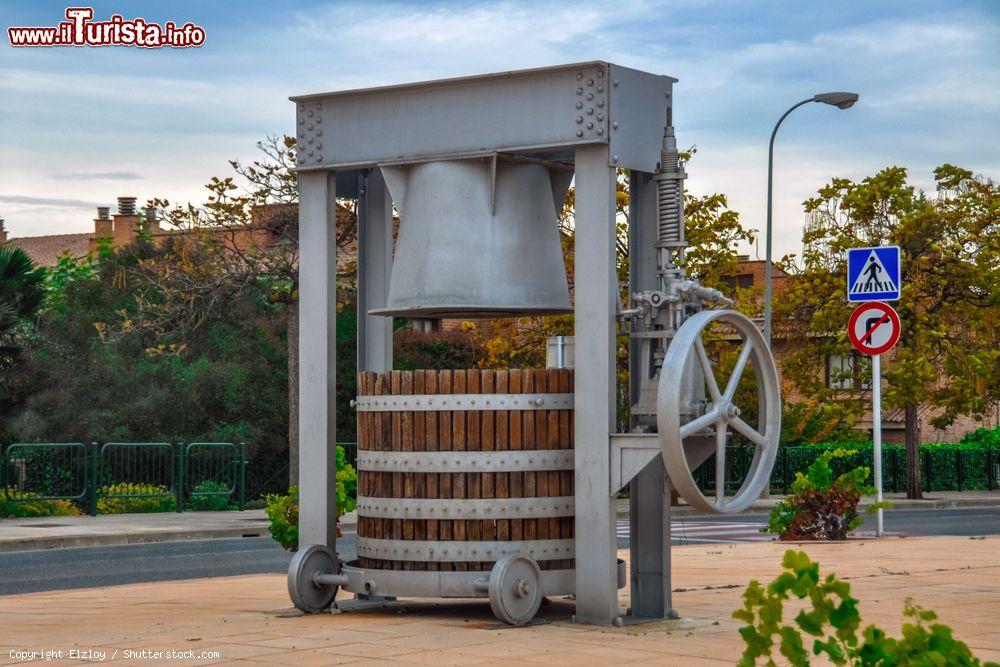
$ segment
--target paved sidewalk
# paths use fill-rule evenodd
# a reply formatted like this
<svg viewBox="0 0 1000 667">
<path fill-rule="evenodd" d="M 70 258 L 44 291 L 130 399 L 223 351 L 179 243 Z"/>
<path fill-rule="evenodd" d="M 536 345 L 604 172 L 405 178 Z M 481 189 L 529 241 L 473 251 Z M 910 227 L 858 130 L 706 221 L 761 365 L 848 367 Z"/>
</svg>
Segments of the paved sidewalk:
<svg viewBox="0 0 1000 667">
<path fill-rule="evenodd" d="M 558 598 L 542 609 L 546 624 L 514 629 L 496 624 L 485 601 L 416 601 L 399 608 L 307 616 L 290 609 L 284 576 L 269 575 L 182 581 L 0 597 L 0 664 L 13 661 L 11 650 L 62 650 L 67 659 L 45 664 L 80 664 L 83 660 L 68 660 L 69 650 L 103 651 L 121 661 L 125 651 L 193 651 L 198 658 L 169 661 L 176 664 L 315 665 L 339 664 L 514 665 L 558 665 L 653 664 L 694 666 L 734 664 L 743 647 L 730 613 L 739 606 L 741 593 L 750 578 L 769 580 L 779 572 L 781 554 L 791 546 L 804 549 L 821 564 L 822 573 L 833 571 L 850 582 L 865 623 L 875 623 L 897 635 L 906 598 L 933 609 L 980 658 L 1000 661 L 1000 538 L 972 539 L 947 537 L 870 540 L 801 545 L 769 543 L 680 547 L 674 549 L 674 601 L 682 619 L 620 628 L 593 628 L 569 623 L 573 605 Z M 619 598 L 623 611 L 629 596 L 624 589 Z M 201 657 L 203 652 L 218 652 L 218 656 Z"/>
</svg>

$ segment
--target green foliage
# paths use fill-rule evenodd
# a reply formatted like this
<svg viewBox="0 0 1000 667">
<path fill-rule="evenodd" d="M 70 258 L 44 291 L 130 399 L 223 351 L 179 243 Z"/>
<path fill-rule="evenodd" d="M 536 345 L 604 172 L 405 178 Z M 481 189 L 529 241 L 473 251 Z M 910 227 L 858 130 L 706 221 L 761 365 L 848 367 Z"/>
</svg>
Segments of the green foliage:
<svg viewBox="0 0 1000 667">
<path fill-rule="evenodd" d="M 0 342 L 23 323 L 33 318 L 42 304 L 45 294 L 44 288 L 45 270 L 37 267 L 26 252 L 11 244 L 0 244 Z"/>
<path fill-rule="evenodd" d="M 175 511 L 176 507 L 176 499 L 167 487 L 161 485 L 141 483 L 122 482 L 99 487 L 98 491 L 99 497 L 97 505 L 98 513 L 105 514 L 157 513 Z"/>
<path fill-rule="evenodd" d="M 786 570 L 766 587 L 752 579 L 743 595 L 744 607 L 732 613 L 734 618 L 745 623 L 739 630 L 746 646 L 738 664 L 742 667 L 752 667 L 760 657 L 773 666 L 775 648 L 794 666 L 809 665 L 808 639 L 812 638 L 811 654 L 837 665 L 861 665 L 874 667 L 935 666 L 974 666 L 982 664 L 971 652 L 966 644 L 954 638 L 950 627 L 936 622 L 936 614 L 907 602 L 903 614 L 913 622 L 903 623 L 901 639 L 892 638 L 875 625 L 868 625 L 859 633 L 862 623 L 857 600 L 851 596 L 849 583 L 837 579 L 833 572 L 821 578 L 818 563 L 812 562 L 805 552 L 790 550 L 783 555 L 782 566 Z M 808 601 L 808 605 L 797 614 L 791 623 L 784 623 L 784 603 L 793 598 Z"/>
<path fill-rule="evenodd" d="M 283 306 L 267 304 L 253 284 L 236 284 L 214 304 L 191 302 L 192 320 L 177 324 L 182 305 L 164 302 L 189 281 L 181 267 L 211 261 L 208 247 L 179 248 L 139 245 L 101 255 L 89 268 L 71 267 L 71 260 L 60 260 L 60 278 L 52 277 L 49 308 L 40 317 L 37 337 L 22 353 L 20 362 L 7 373 L 0 389 L 0 409 L 10 439 L 17 441 L 196 441 L 247 442 L 253 466 L 247 485 L 255 484 L 254 469 L 266 474 L 287 459 L 288 426 L 287 347 Z M 154 265 L 163 269 L 163 276 L 154 271 Z"/>
<path fill-rule="evenodd" d="M 339 516 L 352 511 L 356 508 L 357 488 L 357 473 L 355 468 L 347 461 L 345 448 L 339 445 L 336 448 L 337 510 Z"/>
<path fill-rule="evenodd" d="M 237 510 L 236 504 L 229 495 L 230 486 L 226 484 L 212 480 L 206 480 L 196 485 L 186 504 L 186 509 L 192 511 L 216 511 Z"/>
<path fill-rule="evenodd" d="M 794 349 L 782 361 L 783 376 L 799 393 L 818 403 L 839 405 L 847 415 L 858 416 L 865 407 L 860 393 L 827 387 L 822 369 L 826 355 L 847 356 L 851 349 L 843 327 L 853 306 L 844 299 L 847 248 L 896 244 L 902 251 L 903 291 L 897 307 L 904 326 L 901 341 L 881 364 L 886 384 L 883 399 L 887 408 L 929 404 L 938 409 L 935 425 L 951 424 L 958 414 L 983 416 L 1000 396 L 1000 219 L 997 215 L 997 184 L 949 164 L 935 169 L 938 197 L 930 198 L 907 183 L 907 169 L 892 166 L 858 182 L 835 177 L 804 205 L 810 220 L 803 237 L 803 266 L 775 304 L 776 337 L 797 341 Z M 916 447 L 916 433 L 909 432 L 907 441 Z"/>
<path fill-rule="evenodd" d="M 298 485 L 291 487 L 287 495 L 269 494 L 265 496 L 266 505 L 265 511 L 270 521 L 269 530 L 274 540 L 278 542 L 284 549 L 295 552 L 298 548 L 298 526 L 299 492 Z"/>
<path fill-rule="evenodd" d="M 782 540 L 842 540 L 864 522 L 857 511 L 862 495 L 873 493 L 874 489 L 867 484 L 870 468 L 862 466 L 856 467 L 838 476 L 830 466 L 831 459 L 849 456 L 855 452 L 837 449 L 825 451 L 812 462 L 805 474 L 798 472 L 792 486 L 792 494 L 779 502 L 770 512 L 768 524 L 761 532 L 774 532 Z"/>
<path fill-rule="evenodd" d="M 60 516 L 73 516 L 80 515 L 81 511 L 70 500 L 46 500 L 34 498 L 34 494 L 26 493 L 11 487 L 6 489 L 0 489 L 0 518 L 18 518 Z"/>
<path fill-rule="evenodd" d="M 1000 427 L 991 429 L 981 428 L 966 434 L 960 442 L 961 445 L 970 445 L 975 448 L 980 449 L 987 449 L 995 451 L 1000 451 Z"/>
<path fill-rule="evenodd" d="M 292 486 L 287 495 L 269 494 L 265 496 L 265 510 L 270 521 L 269 530 L 273 538 L 287 550 L 296 551 L 298 547 L 299 486 Z M 338 518 L 343 514 L 353 511 L 356 507 L 357 485 L 357 473 L 354 467 L 347 462 L 345 449 L 338 445 L 336 449 L 337 508 Z"/>
<path fill-rule="evenodd" d="M 442 331 L 427 333 L 418 332 L 411 329 L 404 329 L 394 333 L 394 366 L 395 370 L 446 369 L 460 369 L 477 367 L 481 353 L 477 348 L 476 340 L 470 333 L 463 331 Z"/>
<path fill-rule="evenodd" d="M 868 441 L 868 435 L 851 427 L 853 421 L 837 404 L 821 403 L 814 401 L 805 401 L 796 403 L 787 403 L 783 405 L 781 443 L 787 445 L 818 444 L 833 442 L 840 443 L 863 444 Z"/>
</svg>

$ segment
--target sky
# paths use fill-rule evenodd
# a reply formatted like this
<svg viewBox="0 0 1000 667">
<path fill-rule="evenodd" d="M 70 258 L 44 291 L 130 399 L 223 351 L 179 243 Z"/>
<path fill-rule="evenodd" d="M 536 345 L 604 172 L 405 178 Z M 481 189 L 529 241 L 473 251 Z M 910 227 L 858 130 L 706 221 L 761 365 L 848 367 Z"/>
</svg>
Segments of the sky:
<svg viewBox="0 0 1000 667">
<path fill-rule="evenodd" d="M 294 130 L 293 95 L 600 59 L 676 78 L 674 120 L 680 145 L 697 147 L 686 186 L 696 194 L 725 193 L 747 227 L 761 230 L 765 216 L 767 144 L 773 124 L 789 106 L 822 91 L 858 91 L 861 101 L 848 111 L 811 103 L 794 112 L 781 127 L 775 151 L 775 254 L 800 252 L 803 201 L 833 177 L 861 179 L 893 164 L 908 167 L 913 185 L 933 190 L 933 167 L 950 161 L 997 180 L 1000 176 L 1000 1 L 797 1 L 629 0 L 596 3 L 531 1 L 377 2 L 93 2 L 96 21 L 117 13 L 154 22 L 197 23 L 207 31 L 204 46 L 190 49 L 86 48 L 11 48 L 5 32 L 8 26 L 51 26 L 62 20 L 67 5 L 45 0 L 0 2 L 0 214 L 13 237 L 91 231 L 97 205 L 114 205 L 117 196 L 162 197 L 174 202 L 204 202 L 209 178 L 231 174 L 229 159 L 252 160 L 258 139 Z M 740 249 L 763 256 L 761 247 Z"/>
</svg>

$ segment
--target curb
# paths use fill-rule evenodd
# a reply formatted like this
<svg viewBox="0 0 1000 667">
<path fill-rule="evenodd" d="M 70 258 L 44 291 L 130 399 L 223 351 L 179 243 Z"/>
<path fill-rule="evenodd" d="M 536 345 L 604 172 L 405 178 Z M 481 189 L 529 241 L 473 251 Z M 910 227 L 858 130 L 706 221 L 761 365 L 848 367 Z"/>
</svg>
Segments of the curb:
<svg viewBox="0 0 1000 667">
<path fill-rule="evenodd" d="M 23 551 L 104 546 L 113 546 L 162 542 L 270 537 L 267 525 L 237 527 L 229 529 L 184 530 L 100 534 L 96 535 L 83 534 L 59 536 L 45 536 L 5 540 L 0 540 L 0 553 Z M 341 522 L 340 527 L 345 530 L 355 530 L 356 522 Z"/>
<path fill-rule="evenodd" d="M 247 527 L 228 529 L 194 530 L 107 534 L 103 535 L 72 535 L 48 537 L 44 536 L 9 540 L 0 540 L 0 553 L 31 550 L 136 544 L 160 542 L 236 538 L 265 537 L 269 535 L 267 526 L 261 528 Z"/>
</svg>

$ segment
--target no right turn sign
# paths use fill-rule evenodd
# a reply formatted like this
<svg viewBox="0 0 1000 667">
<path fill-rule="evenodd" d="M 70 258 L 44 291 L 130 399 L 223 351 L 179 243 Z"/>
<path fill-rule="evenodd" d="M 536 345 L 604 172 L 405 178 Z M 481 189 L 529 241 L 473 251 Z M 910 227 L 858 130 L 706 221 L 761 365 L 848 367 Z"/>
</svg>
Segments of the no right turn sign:
<svg viewBox="0 0 1000 667">
<path fill-rule="evenodd" d="M 899 339 L 900 333 L 900 321 L 897 313 L 890 305 L 879 302 L 871 302 L 858 306 L 851 315 L 848 325 L 848 335 L 855 349 L 864 354 L 871 355 L 879 355 L 891 349 Z"/>
</svg>

